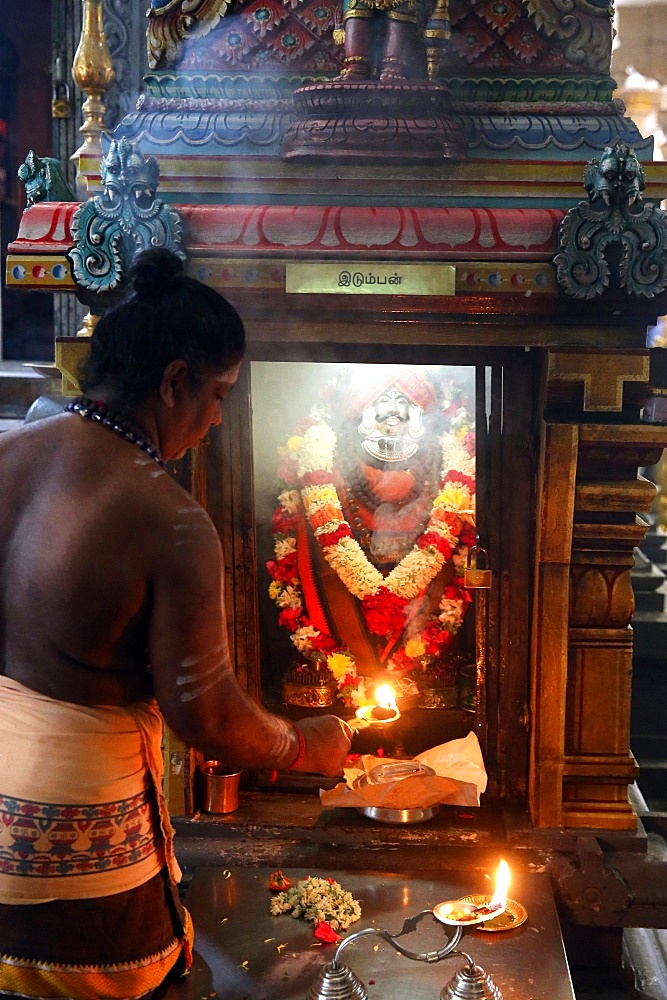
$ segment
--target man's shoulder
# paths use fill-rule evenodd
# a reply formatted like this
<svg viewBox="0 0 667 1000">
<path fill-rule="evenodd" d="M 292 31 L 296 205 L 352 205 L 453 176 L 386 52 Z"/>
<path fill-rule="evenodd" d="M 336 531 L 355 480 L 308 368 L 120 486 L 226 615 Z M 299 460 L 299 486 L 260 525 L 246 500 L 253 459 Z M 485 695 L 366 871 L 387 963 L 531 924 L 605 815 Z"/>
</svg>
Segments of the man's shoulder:
<svg viewBox="0 0 667 1000">
<path fill-rule="evenodd" d="M 186 557 L 189 550 L 197 549 L 201 546 L 208 549 L 212 546 L 219 546 L 219 537 L 211 518 L 202 506 L 198 503 L 174 479 L 166 478 L 160 482 L 154 494 L 153 505 L 154 525 L 161 531 L 164 544 L 171 542 L 176 553 Z"/>
</svg>

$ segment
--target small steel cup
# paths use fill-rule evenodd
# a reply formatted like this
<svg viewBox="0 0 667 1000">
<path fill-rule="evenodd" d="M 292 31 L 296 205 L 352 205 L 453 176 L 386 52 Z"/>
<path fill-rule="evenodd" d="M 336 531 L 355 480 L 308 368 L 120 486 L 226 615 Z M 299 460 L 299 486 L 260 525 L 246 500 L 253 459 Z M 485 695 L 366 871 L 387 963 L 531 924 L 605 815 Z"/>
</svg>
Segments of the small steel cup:
<svg viewBox="0 0 667 1000">
<path fill-rule="evenodd" d="M 239 807 L 239 784 L 241 772 L 229 772 L 225 765 L 218 761 L 208 761 L 199 766 L 201 793 L 201 808 L 203 812 L 215 814 L 225 814 L 233 812 Z"/>
</svg>

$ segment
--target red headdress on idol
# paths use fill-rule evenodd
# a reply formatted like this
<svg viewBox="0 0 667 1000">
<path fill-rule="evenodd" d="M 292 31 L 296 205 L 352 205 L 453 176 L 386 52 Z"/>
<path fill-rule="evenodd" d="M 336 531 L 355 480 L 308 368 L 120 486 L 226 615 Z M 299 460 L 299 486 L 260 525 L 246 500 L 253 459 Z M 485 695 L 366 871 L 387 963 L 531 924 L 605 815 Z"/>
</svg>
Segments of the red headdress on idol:
<svg viewBox="0 0 667 1000">
<path fill-rule="evenodd" d="M 418 405 L 425 411 L 437 402 L 435 390 L 429 378 L 420 370 L 410 366 L 394 365 L 369 365 L 355 370 L 342 404 L 343 417 L 353 418 L 361 415 L 365 409 L 387 390 L 394 387 L 404 393 L 410 401 Z"/>
</svg>

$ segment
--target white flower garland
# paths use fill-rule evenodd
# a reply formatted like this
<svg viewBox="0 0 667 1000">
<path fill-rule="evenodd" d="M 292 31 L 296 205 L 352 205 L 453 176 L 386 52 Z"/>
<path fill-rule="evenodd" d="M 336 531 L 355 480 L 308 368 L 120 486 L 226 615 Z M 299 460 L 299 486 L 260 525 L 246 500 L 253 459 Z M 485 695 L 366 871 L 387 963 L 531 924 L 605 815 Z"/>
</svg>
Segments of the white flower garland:
<svg viewBox="0 0 667 1000">
<path fill-rule="evenodd" d="M 323 549 L 324 557 L 349 591 L 361 600 L 375 593 L 382 587 L 394 594 L 411 599 L 422 593 L 443 568 L 446 560 L 442 553 L 434 547 L 423 548 L 416 544 L 386 577 L 371 564 L 358 542 L 353 537 L 346 537 Z M 297 467 L 297 475 L 301 477 L 308 472 L 332 473 L 337 439 L 335 431 L 323 421 L 311 426 L 304 436 Z M 345 522 L 342 506 L 333 481 L 323 485 L 307 486 L 300 490 L 306 515 L 310 521 L 321 510 L 333 511 L 334 516 L 313 530 L 316 536 L 332 533 Z M 453 550 L 458 543 L 458 538 L 446 522 L 438 519 L 437 511 L 450 511 L 474 525 L 474 499 L 468 487 L 462 487 L 463 497 L 456 497 L 460 502 L 454 504 L 450 493 L 441 491 L 433 502 L 432 511 L 425 532 L 432 532 L 444 538 Z M 474 477 L 474 463 L 456 437 L 449 434 L 441 438 L 442 460 L 441 479 L 450 468 L 455 468 L 470 477 Z"/>
</svg>

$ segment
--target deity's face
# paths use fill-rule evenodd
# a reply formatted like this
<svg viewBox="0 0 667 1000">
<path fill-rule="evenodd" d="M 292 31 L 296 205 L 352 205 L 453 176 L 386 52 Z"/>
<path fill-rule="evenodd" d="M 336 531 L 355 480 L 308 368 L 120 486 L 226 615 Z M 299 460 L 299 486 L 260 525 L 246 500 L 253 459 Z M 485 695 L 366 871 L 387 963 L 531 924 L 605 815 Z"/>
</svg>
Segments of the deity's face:
<svg viewBox="0 0 667 1000">
<path fill-rule="evenodd" d="M 388 389 L 374 401 L 376 427 L 384 434 L 388 436 L 395 436 L 404 433 L 410 418 L 410 401 L 406 395 L 397 389 Z"/>
<path fill-rule="evenodd" d="M 364 410 L 362 421 L 358 429 L 363 438 L 362 449 L 377 460 L 387 462 L 397 462 L 406 460 L 413 456 L 418 449 L 417 441 L 423 434 L 422 420 L 423 414 L 422 408 L 416 404 L 400 389 L 393 387 L 386 390 L 369 406 Z"/>
</svg>

